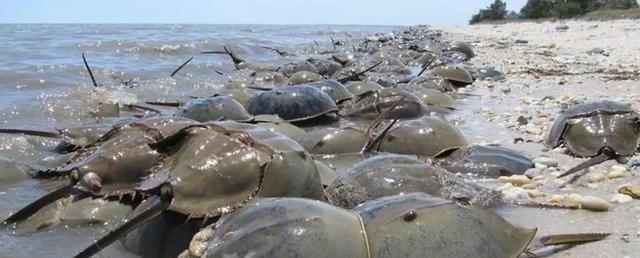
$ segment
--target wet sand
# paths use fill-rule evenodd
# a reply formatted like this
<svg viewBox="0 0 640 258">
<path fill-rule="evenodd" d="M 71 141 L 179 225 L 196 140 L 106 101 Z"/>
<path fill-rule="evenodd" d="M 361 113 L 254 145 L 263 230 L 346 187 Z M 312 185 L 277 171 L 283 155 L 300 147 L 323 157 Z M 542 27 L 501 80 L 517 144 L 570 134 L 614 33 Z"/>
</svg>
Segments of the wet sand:
<svg viewBox="0 0 640 258">
<path fill-rule="evenodd" d="M 623 20 L 600 22 L 572 21 L 534 23 L 530 22 L 495 25 L 438 27 L 447 39 L 458 39 L 473 43 L 477 56 L 470 61 L 474 64 L 494 66 L 505 73 L 507 79 L 496 82 L 478 82 L 464 91 L 471 96 L 461 100 L 460 108 L 453 118 L 460 120 L 458 126 L 472 142 L 480 144 L 495 143 L 522 151 L 534 158 L 545 154 L 558 160 L 558 171 L 544 170 L 535 182 L 539 186 L 528 193 L 531 200 L 546 201 L 554 194 L 567 196 L 572 193 L 602 198 L 611 204 L 609 212 L 596 212 L 584 210 L 514 207 L 501 208 L 499 212 L 512 222 L 527 227 L 537 227 L 540 235 L 550 234 L 607 232 L 613 234 L 604 241 L 582 245 L 557 254 L 552 257 L 637 257 L 640 253 L 640 199 L 618 204 L 610 201 L 620 186 L 631 183 L 640 184 L 640 169 L 632 167 L 628 169 L 626 177 L 589 182 L 590 174 L 584 176 L 574 184 L 561 189 L 555 176 L 584 160 L 564 154 L 562 148 L 546 150 L 542 142 L 558 113 L 566 107 L 585 100 L 612 99 L 631 103 L 635 108 L 639 109 L 640 67 L 640 24 L 637 20 Z M 593 168 L 592 173 L 607 172 L 617 161 L 608 161 Z M 520 125 L 516 120 L 521 116 L 527 119 L 527 125 Z M 488 185 L 502 187 L 503 183 L 489 180 Z M 522 138 L 525 142 L 514 143 L 515 138 Z M 629 167 L 636 157 L 624 167 Z"/>
</svg>

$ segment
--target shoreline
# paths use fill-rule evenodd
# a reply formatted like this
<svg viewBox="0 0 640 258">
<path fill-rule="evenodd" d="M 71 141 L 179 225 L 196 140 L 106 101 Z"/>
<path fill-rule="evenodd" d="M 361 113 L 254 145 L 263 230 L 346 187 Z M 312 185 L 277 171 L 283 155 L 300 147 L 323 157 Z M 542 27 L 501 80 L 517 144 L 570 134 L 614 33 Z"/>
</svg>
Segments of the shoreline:
<svg viewBox="0 0 640 258">
<path fill-rule="evenodd" d="M 465 122 L 477 125 L 496 124 L 490 128 L 494 135 L 507 135 L 497 143 L 527 153 L 532 157 L 549 156 L 558 160 L 560 170 L 563 171 L 585 160 L 563 154 L 562 149 L 546 150 L 541 144 L 555 118 L 562 109 L 584 100 L 611 99 L 631 103 L 636 109 L 640 108 L 640 97 L 636 93 L 640 83 L 640 46 L 636 44 L 640 38 L 640 25 L 637 20 L 597 21 L 568 20 L 461 26 L 434 27 L 442 32 L 444 37 L 453 40 L 466 40 L 473 43 L 478 54 L 470 63 L 500 67 L 505 74 L 505 80 L 497 82 L 478 82 L 468 92 L 480 97 L 471 97 L 460 109 L 473 109 L 465 114 Z M 627 177 L 591 182 L 590 174 L 609 171 L 618 162 L 608 161 L 599 165 L 571 187 L 559 188 L 553 173 L 543 172 L 544 178 L 536 189 L 526 191 L 534 200 L 544 200 L 556 195 L 567 197 L 576 194 L 599 197 L 609 202 L 612 207 L 606 212 L 594 212 L 582 210 L 566 210 L 514 207 L 498 210 L 510 221 L 525 226 L 537 226 L 540 234 L 548 234 L 588 232 L 608 232 L 613 234 L 604 241 L 582 245 L 554 255 L 552 257 L 632 257 L 640 252 L 640 201 L 634 200 L 624 203 L 613 203 L 613 197 L 623 185 L 640 183 L 640 171 L 635 167 L 629 167 L 639 157 L 635 155 L 625 167 L 629 166 Z M 480 136 L 487 131 L 463 125 L 463 133 Z M 517 120 L 521 115 L 529 120 L 528 125 L 518 125 Z M 506 187 L 503 183 L 495 181 L 487 184 L 496 187 Z M 516 143 L 508 140 L 518 137 L 530 142 Z"/>
</svg>

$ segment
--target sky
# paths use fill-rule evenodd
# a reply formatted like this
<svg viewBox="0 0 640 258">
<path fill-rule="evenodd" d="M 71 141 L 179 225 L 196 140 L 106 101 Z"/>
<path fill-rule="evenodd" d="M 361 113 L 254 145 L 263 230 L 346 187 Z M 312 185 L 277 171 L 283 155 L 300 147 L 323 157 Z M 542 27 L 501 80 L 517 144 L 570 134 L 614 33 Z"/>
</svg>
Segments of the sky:
<svg viewBox="0 0 640 258">
<path fill-rule="evenodd" d="M 477 13 L 479 9 L 487 7 L 494 0 L 98 0 L 3 0 L 0 9 L 0 23 L 161 23 L 178 24 L 187 23 L 210 24 L 333 24 L 366 25 L 414 25 L 421 24 L 442 25 L 465 24 L 473 13 Z M 525 4 L 526 0 L 507 0 L 507 9 L 518 10 Z"/>
</svg>

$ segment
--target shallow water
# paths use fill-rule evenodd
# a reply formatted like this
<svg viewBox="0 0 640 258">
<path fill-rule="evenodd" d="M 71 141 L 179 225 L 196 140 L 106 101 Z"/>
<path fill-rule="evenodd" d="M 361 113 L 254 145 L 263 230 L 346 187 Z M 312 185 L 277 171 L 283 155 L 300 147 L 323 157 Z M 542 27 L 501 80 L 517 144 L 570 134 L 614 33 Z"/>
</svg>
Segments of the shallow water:
<svg viewBox="0 0 640 258">
<path fill-rule="evenodd" d="M 387 33 L 399 29 L 394 27 L 304 26 L 132 25 L 0 25 L 0 41 L 6 48 L 0 51 L 0 85 L 6 94 L 0 95 L 0 127 L 32 128 L 45 130 L 82 125 L 110 124 L 118 120 L 113 118 L 97 121 L 89 116 L 89 110 L 101 102 L 135 103 L 151 100 L 183 100 L 191 96 L 205 96 L 216 92 L 228 78 L 217 74 L 215 70 L 226 72 L 235 69 L 226 55 L 200 55 L 199 51 L 220 50 L 222 45 L 230 45 L 248 60 L 284 63 L 304 59 L 313 55 L 316 49 L 331 49 L 330 38 L 358 37 L 378 32 Z M 630 87 L 624 82 L 605 84 L 577 76 L 568 79 L 581 82 L 560 88 L 555 78 L 538 80 L 527 85 L 520 76 L 507 74 L 507 80 L 497 84 L 478 82 L 457 96 L 458 109 L 449 116 L 472 144 L 497 143 L 523 152 L 532 157 L 550 155 L 557 158 L 562 168 L 577 164 L 579 160 L 560 153 L 546 152 L 537 137 L 523 133 L 521 128 L 512 127 L 518 114 L 536 117 L 541 112 L 556 115 L 559 110 L 558 105 L 524 105 L 523 100 L 530 99 L 540 101 L 546 96 L 560 97 L 568 94 L 579 98 L 596 99 L 604 97 L 602 87 L 610 98 L 622 98 L 629 94 Z M 509 206 L 502 207 L 497 211 L 512 223 L 528 227 L 537 227 L 540 234 L 591 232 L 610 232 L 615 234 L 608 240 L 579 247 L 556 255 L 560 257 L 621 257 L 638 251 L 639 238 L 632 238 L 631 244 L 619 239 L 626 234 L 635 234 L 640 229 L 639 204 L 633 203 L 613 207 L 610 212 L 598 213 L 582 210 L 544 209 Z M 106 225 L 72 222 L 30 235 L 16 236 L 0 233 L 0 257 L 67 256 L 74 254 L 110 229 L 121 218 L 115 215 Z M 20 163 L 31 164 L 49 155 L 56 141 L 29 136 L 0 135 L 0 155 Z M 41 196 L 53 187 L 50 183 L 44 184 L 26 180 L 0 186 L 0 217 L 5 217 L 11 212 Z M 573 192 L 608 199 L 626 179 L 609 180 L 598 189 L 578 188 Z M 360 156 L 329 156 L 318 157 L 334 167 L 343 167 L 358 161 Z M 134 257 L 117 242 L 100 253 L 98 257 Z M 94 89 L 82 63 L 81 52 L 85 52 L 100 86 Z M 299 56 L 284 58 L 262 46 L 280 47 Z M 170 73 L 192 55 L 196 58 L 172 79 Z M 548 178 L 540 188 L 549 193 L 561 193 Z M 533 141 L 515 144 L 513 139 L 519 136 Z M 615 163 L 611 161 L 598 167 L 605 168 Z M 496 181 L 487 181 L 487 185 L 496 186 Z M 482 60 L 482 54 L 471 61 Z M 638 175 L 637 168 L 631 172 Z"/>
<path fill-rule="evenodd" d="M 331 47 L 330 38 L 358 37 L 375 33 L 389 33 L 398 27 L 338 26 L 276 26 L 232 25 L 0 25 L 0 91 L 0 128 L 25 128 L 47 130 L 83 125 L 111 124 L 119 119 L 94 120 L 88 112 L 100 102 L 117 102 L 122 104 L 161 100 L 181 100 L 193 96 L 206 96 L 215 93 L 227 78 L 213 71 L 229 72 L 234 69 L 232 61 L 225 55 L 201 55 L 200 51 L 221 50 L 223 45 L 230 45 L 247 60 L 256 61 L 289 62 L 307 57 L 317 49 Z M 90 224 L 78 222 L 58 226 L 33 234 L 18 236 L 0 232 L 0 257 L 65 257 L 76 253 L 110 229 L 102 224 Z M 50 150 L 57 142 L 38 137 L 0 134 L 0 155 L 21 164 L 32 165 L 51 154 Z M 17 209 L 43 195 L 52 188 L 34 181 L 19 181 L 0 185 L 0 217 L 4 218 Z M 99 257 L 133 257 L 116 242 L 101 253 Z M 100 87 L 94 88 L 80 58 L 83 51 Z M 300 57 L 283 58 L 273 51 L 267 50 L 262 46 L 279 47 L 293 53 L 298 53 Z M 170 78 L 170 73 L 191 56 L 195 59 L 174 77 Z M 107 224 L 117 223 L 120 217 L 114 216 Z M 4 167 L 0 172 L 6 174 L 13 172 Z"/>
</svg>

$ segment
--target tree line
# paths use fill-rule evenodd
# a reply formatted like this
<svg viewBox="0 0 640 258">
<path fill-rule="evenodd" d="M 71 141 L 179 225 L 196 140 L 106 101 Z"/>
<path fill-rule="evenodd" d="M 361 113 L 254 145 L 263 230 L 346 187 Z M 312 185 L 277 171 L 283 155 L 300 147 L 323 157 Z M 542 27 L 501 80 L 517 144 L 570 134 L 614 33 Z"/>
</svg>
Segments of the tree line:
<svg viewBox="0 0 640 258">
<path fill-rule="evenodd" d="M 469 22 L 471 24 L 486 21 L 493 21 L 509 19 L 516 19 L 520 18 L 525 19 L 552 18 L 571 18 L 580 16 L 593 11 L 605 9 L 623 9 L 638 8 L 638 0 L 528 0 L 525 6 L 518 13 L 514 11 L 508 12 L 506 8 L 506 2 L 501 0 L 495 0 L 491 5 L 472 16 Z"/>
</svg>

